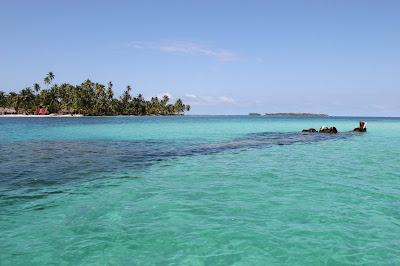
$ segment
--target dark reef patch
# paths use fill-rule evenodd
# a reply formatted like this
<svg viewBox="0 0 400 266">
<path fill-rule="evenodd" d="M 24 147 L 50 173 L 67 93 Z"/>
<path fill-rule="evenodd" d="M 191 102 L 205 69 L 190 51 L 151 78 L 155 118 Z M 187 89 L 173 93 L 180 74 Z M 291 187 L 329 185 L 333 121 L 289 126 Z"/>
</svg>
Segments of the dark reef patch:
<svg viewBox="0 0 400 266">
<path fill-rule="evenodd" d="M 210 155 L 230 151 L 240 152 L 250 148 L 264 148 L 279 145 L 286 145 L 344 139 L 359 134 L 351 132 L 334 134 L 315 134 L 292 132 L 258 132 L 247 134 L 229 141 L 206 143 L 195 140 L 174 141 L 168 140 L 136 140 L 114 141 L 52 141 L 0 142 L 0 148 L 3 152 L 0 158 L 2 167 L 0 169 L 0 198 L 7 199 L 8 203 L 15 200 L 26 193 L 40 197 L 44 194 L 62 193 L 60 185 L 72 182 L 88 181 L 105 177 L 111 178 L 119 176 L 115 173 L 129 173 L 132 178 L 136 178 L 152 165 L 173 158 L 187 156 Z M 124 174 L 123 178 L 129 177 Z"/>
</svg>

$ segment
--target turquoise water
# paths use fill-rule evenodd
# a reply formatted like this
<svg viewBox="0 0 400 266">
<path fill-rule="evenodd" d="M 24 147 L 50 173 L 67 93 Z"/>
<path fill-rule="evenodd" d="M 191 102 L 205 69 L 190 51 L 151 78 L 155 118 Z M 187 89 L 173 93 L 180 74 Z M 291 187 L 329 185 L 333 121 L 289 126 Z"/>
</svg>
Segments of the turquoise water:
<svg viewBox="0 0 400 266">
<path fill-rule="evenodd" d="M 106 264 L 129 265 L 339 265 L 345 264 L 400 265 L 400 118 L 303 117 L 187 116 L 182 117 L 36 118 L 0 118 L 0 265 L 93 265 Z M 335 126 L 339 132 L 349 131 L 358 126 L 360 120 L 368 121 L 368 133 L 341 133 L 336 135 L 298 133 L 303 129 L 312 127 Z"/>
</svg>

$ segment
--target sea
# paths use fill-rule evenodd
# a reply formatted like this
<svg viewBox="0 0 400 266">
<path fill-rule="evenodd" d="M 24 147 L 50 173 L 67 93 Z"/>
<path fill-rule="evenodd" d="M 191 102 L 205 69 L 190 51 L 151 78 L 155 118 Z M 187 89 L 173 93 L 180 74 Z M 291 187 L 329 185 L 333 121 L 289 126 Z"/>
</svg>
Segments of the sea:
<svg viewBox="0 0 400 266">
<path fill-rule="evenodd" d="M 98 117 L 0 118 L 0 265 L 400 265 L 400 118 L 354 117 L 281 117 L 259 116 L 166 116 L 162 117 Z M 302 129 L 315 128 L 336 126 L 339 134 L 301 133 Z M 367 133 L 352 132 L 360 121 L 367 122 Z"/>
</svg>

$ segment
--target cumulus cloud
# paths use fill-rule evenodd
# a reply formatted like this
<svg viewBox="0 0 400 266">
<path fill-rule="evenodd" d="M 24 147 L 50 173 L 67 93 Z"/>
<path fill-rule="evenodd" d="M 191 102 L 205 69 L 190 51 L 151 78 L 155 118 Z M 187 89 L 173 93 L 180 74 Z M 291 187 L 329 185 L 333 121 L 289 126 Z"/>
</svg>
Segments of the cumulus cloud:
<svg viewBox="0 0 400 266">
<path fill-rule="evenodd" d="M 169 41 L 153 42 L 145 42 L 135 41 L 127 45 L 136 49 L 150 49 L 157 50 L 165 52 L 178 54 L 185 55 L 203 55 L 212 57 L 219 61 L 234 61 L 238 60 L 237 55 L 233 52 L 229 50 L 225 49 L 218 49 L 214 48 L 206 47 L 202 45 L 190 42 Z"/>
</svg>

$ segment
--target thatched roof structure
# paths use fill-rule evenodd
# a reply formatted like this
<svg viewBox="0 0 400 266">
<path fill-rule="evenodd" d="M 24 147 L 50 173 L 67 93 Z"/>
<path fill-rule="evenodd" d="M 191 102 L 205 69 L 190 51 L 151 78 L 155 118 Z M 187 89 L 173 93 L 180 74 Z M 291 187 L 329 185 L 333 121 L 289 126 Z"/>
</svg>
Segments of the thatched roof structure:
<svg viewBox="0 0 400 266">
<path fill-rule="evenodd" d="M 58 111 L 58 114 L 63 115 L 72 114 L 73 112 L 73 110 L 71 109 L 62 109 Z"/>
<path fill-rule="evenodd" d="M 12 114 L 16 114 L 17 112 L 15 108 L 6 108 L 0 107 L 0 113 L 1 115 Z"/>
</svg>

